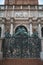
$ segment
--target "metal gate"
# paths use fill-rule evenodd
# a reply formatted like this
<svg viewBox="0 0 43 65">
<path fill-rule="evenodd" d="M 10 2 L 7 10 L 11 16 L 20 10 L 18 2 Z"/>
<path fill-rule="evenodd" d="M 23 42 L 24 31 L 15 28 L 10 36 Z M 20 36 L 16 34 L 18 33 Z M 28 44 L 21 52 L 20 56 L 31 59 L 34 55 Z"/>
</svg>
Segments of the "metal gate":
<svg viewBox="0 0 43 65">
<path fill-rule="evenodd" d="M 15 34 L 14 33 L 12 37 L 10 37 L 10 35 L 11 34 L 7 33 L 5 39 L 4 39 L 3 52 L 3 57 L 8 58 L 40 58 L 41 46 L 41 41 L 36 32 L 35 31 L 31 37 L 30 37 L 28 32 L 25 32 L 27 31 L 23 28 L 21 29 L 20 27 Z"/>
</svg>

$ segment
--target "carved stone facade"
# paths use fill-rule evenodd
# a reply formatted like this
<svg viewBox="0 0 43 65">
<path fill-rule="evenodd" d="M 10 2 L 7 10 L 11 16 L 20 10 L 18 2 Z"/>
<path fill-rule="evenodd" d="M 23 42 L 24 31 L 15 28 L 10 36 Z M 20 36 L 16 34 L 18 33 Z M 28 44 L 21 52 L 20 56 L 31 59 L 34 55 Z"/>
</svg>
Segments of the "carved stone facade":
<svg viewBox="0 0 43 65">
<path fill-rule="evenodd" d="M 13 33 L 15 33 L 16 28 L 19 26 L 23 26 L 28 30 L 26 31 L 30 32 L 30 37 L 33 33 L 35 29 L 38 33 L 38 35 L 41 40 L 41 44 L 42 48 L 40 54 L 41 59 L 43 59 L 43 38 L 41 33 L 42 31 L 41 30 L 43 26 L 43 5 L 38 5 L 38 0 L 24 0 L 26 1 L 22 0 L 5 0 L 5 4 L 7 5 L 3 5 L 1 6 L 0 4 L 0 20 L 1 34 L 1 39 L 2 38 L 6 37 L 5 36 L 5 32 L 9 32 L 11 35 L 12 37 Z M 1 49 L 0 51 L 0 57 L 2 54 Z M 0 40 L 0 44 L 2 41 L 2 39 Z M 12 5 L 13 4 L 15 5 Z M 30 4 L 30 5 L 29 6 L 29 4 Z M 1 46 L 2 46 L 3 45 L 1 45 Z"/>
</svg>

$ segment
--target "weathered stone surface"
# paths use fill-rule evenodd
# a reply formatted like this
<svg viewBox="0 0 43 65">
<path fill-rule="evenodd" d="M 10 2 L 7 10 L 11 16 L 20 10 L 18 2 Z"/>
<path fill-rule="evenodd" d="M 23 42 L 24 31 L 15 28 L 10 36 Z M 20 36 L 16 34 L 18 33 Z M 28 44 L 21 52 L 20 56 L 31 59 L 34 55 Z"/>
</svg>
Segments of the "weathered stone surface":
<svg viewBox="0 0 43 65">
<path fill-rule="evenodd" d="M 19 4 L 26 5 L 28 4 L 33 5 L 38 5 L 38 0 L 5 0 L 5 4 L 8 4 L 13 5 L 11 4 L 21 5 Z"/>
</svg>

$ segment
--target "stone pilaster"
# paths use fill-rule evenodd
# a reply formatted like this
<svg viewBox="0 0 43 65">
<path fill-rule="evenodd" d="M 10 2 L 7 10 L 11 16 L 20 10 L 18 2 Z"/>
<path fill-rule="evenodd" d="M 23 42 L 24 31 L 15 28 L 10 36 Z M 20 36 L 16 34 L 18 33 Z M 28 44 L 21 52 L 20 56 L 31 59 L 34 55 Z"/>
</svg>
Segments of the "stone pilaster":
<svg viewBox="0 0 43 65">
<path fill-rule="evenodd" d="M 11 24 L 10 34 L 13 35 L 13 24 Z"/>
<path fill-rule="evenodd" d="M 33 32 L 32 31 L 32 19 L 29 19 L 30 27 L 30 36 L 31 36 Z"/>
<path fill-rule="evenodd" d="M 2 27 L 1 36 L 3 39 L 5 32 L 5 27 L 3 23 L 1 29 Z"/>
<path fill-rule="evenodd" d="M 10 33 L 12 37 L 13 34 L 13 18 L 11 18 L 11 22 Z"/>
<path fill-rule="evenodd" d="M 30 23 L 30 37 L 32 34 L 32 23 Z"/>
<path fill-rule="evenodd" d="M 41 24 L 39 22 L 38 27 L 38 34 L 41 39 Z"/>
</svg>

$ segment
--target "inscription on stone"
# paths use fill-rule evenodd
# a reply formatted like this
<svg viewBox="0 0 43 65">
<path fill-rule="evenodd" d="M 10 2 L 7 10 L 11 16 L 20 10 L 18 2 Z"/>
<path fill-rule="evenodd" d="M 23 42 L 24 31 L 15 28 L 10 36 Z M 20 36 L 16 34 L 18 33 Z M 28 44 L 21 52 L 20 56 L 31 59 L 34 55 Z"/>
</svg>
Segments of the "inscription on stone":
<svg viewBox="0 0 43 65">
<path fill-rule="evenodd" d="M 15 14 L 15 18 L 28 18 L 28 11 L 16 11 Z"/>
</svg>

